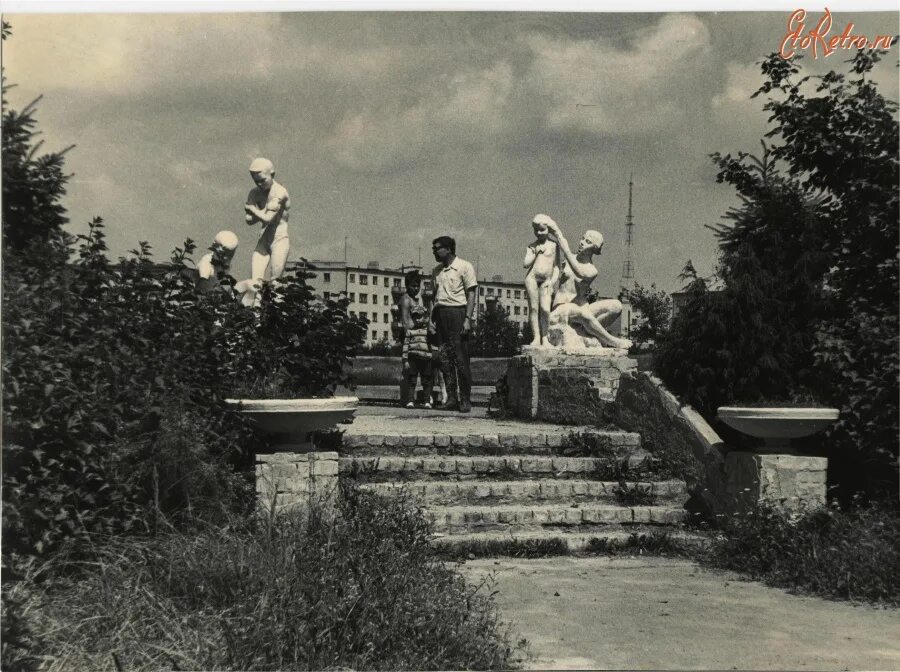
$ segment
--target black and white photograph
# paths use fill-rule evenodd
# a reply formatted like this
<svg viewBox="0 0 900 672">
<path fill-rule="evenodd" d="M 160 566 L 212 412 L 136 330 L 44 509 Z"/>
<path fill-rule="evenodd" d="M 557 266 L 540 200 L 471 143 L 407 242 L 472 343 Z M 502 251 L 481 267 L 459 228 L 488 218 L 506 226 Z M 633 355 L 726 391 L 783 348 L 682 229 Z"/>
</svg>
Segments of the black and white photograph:
<svg viewBox="0 0 900 672">
<path fill-rule="evenodd" d="M 9 2 L 2 7 L 2 606 L 0 669 L 11 672 L 206 670 L 900 670 L 900 285 L 900 11 L 889 3 L 689 6 L 468 2 L 444 4 L 177 2 Z"/>
</svg>

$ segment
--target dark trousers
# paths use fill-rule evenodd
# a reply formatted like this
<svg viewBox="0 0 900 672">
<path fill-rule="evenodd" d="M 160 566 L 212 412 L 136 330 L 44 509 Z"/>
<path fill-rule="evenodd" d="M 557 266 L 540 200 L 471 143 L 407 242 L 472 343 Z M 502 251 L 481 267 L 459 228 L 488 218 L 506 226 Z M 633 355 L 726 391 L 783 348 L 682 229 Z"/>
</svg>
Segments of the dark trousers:
<svg viewBox="0 0 900 672">
<path fill-rule="evenodd" d="M 425 401 L 430 401 L 430 397 L 432 386 L 432 362 L 430 358 L 419 358 L 411 355 L 408 360 L 409 368 L 404 372 L 403 377 L 405 385 L 401 389 L 401 404 L 404 405 L 415 398 L 415 390 L 417 377 L 421 379 L 422 388 L 425 394 Z"/>
<path fill-rule="evenodd" d="M 462 335 L 466 311 L 466 306 L 443 306 L 439 305 L 434 308 L 433 317 L 436 327 L 438 343 L 440 347 L 443 370 L 448 399 L 460 399 L 471 400 L 471 375 L 468 336 Z"/>
</svg>

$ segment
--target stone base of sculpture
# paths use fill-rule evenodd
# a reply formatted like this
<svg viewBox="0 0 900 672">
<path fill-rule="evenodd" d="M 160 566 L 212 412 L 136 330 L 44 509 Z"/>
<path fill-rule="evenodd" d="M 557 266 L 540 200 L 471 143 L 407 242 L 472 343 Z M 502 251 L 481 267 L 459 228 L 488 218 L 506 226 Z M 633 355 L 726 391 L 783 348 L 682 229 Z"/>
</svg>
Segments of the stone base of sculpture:
<svg viewBox="0 0 900 672">
<path fill-rule="evenodd" d="M 602 420 L 606 405 L 614 401 L 621 374 L 638 369 L 636 360 L 629 358 L 625 350 L 604 348 L 575 341 L 567 331 L 561 334 L 569 338 L 569 345 L 561 344 L 557 347 L 543 347 L 527 346 L 523 348 L 523 354 L 512 358 L 507 369 L 503 394 L 507 412 L 515 417 L 564 424 L 592 424 Z M 565 326 L 576 334 L 574 328 Z"/>
</svg>

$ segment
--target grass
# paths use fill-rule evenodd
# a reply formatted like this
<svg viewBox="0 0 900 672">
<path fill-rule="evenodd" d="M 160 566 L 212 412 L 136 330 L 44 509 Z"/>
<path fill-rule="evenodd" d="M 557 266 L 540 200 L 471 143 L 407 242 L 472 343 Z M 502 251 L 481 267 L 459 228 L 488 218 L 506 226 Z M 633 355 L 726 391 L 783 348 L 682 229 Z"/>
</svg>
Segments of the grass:
<svg viewBox="0 0 900 672">
<path fill-rule="evenodd" d="M 443 543 L 436 547 L 436 553 L 448 560 L 460 560 L 495 557 L 505 557 L 529 559 L 577 555 L 645 555 L 690 557 L 695 553 L 694 549 L 681 543 L 666 531 L 652 531 L 648 533 L 632 533 L 625 539 L 611 539 L 600 537 L 590 538 L 585 549 L 573 551 L 562 538 L 469 540 L 455 543 Z"/>
<path fill-rule="evenodd" d="M 113 670 L 204 669 L 266 670 L 277 669 L 502 669 L 515 664 L 509 632 L 501 622 L 488 584 L 468 585 L 456 568 L 435 555 L 429 543 L 429 524 L 407 500 L 346 489 L 334 515 L 317 506 L 302 514 L 263 518 L 186 535 L 175 532 L 148 539 L 107 539 L 88 563 L 60 559 L 12 587 L 10 596 L 20 618 L 5 618 L 42 645 L 34 655 L 48 671 L 79 669 Z M 4 650 L 3 670 L 11 669 L 23 651 Z"/>
<path fill-rule="evenodd" d="M 622 506 L 652 506 L 657 503 L 658 497 L 652 485 L 647 485 L 639 483 L 627 483 L 623 476 L 615 487 L 614 492 L 617 502 Z"/>
<path fill-rule="evenodd" d="M 900 607 L 900 584 L 896 581 L 900 573 L 900 515 L 896 509 L 882 506 L 860 507 L 848 512 L 826 507 L 792 516 L 775 508 L 763 506 L 742 516 L 735 516 L 725 524 L 721 534 L 701 558 L 705 564 L 737 571 L 774 586 L 800 593 Z"/>
</svg>

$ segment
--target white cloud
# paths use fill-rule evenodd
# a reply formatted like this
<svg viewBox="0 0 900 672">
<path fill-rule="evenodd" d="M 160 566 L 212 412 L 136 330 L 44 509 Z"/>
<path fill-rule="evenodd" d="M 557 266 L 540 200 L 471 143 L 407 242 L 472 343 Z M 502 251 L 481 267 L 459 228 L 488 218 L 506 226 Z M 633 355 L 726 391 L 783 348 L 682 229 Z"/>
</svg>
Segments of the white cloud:
<svg viewBox="0 0 900 672">
<path fill-rule="evenodd" d="M 713 108 L 728 108 L 734 106 L 746 106 L 751 100 L 750 96 L 759 89 L 763 81 L 759 64 L 742 64 L 731 62 L 726 65 L 726 79 L 724 91 L 712 96 L 711 103 Z"/>
<path fill-rule="evenodd" d="M 710 34 L 704 22 L 692 15 L 665 15 L 650 30 L 635 36 L 628 48 L 620 48 L 602 40 L 573 41 L 533 34 L 524 40 L 535 56 L 528 74 L 528 85 L 535 95 L 544 97 L 548 102 L 545 121 L 548 127 L 558 130 L 574 130 L 596 134 L 651 133 L 670 127 L 682 118 L 685 109 L 679 102 L 689 99 L 690 77 L 699 70 L 696 61 L 705 58 L 710 42 Z"/>
<path fill-rule="evenodd" d="M 508 102 L 513 89 L 513 74 L 510 64 L 500 62 L 487 69 L 471 70 L 440 78 L 411 105 L 403 106 L 392 100 L 378 109 L 348 112 L 325 141 L 338 163 L 356 170 L 376 170 L 403 166 L 414 160 L 430 147 L 458 143 L 469 145 L 503 132 L 507 116 Z"/>
</svg>

